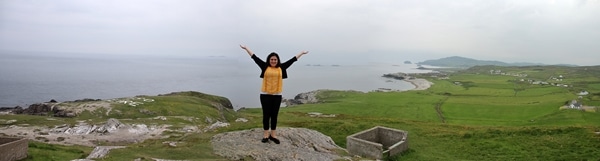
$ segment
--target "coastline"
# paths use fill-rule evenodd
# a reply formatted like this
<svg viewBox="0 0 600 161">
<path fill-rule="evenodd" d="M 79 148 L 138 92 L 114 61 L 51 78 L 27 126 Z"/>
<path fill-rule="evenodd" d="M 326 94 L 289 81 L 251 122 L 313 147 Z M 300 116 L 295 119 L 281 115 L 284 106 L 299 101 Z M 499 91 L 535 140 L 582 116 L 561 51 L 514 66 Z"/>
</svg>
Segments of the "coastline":
<svg viewBox="0 0 600 161">
<path fill-rule="evenodd" d="M 319 101 L 316 96 L 318 93 L 328 89 L 318 89 L 320 90 L 315 90 L 307 92 L 300 93 L 298 94 L 293 98 L 287 99 L 283 99 L 282 102 L 283 106 L 281 107 L 287 107 L 295 105 L 306 104 L 310 104 L 319 103 Z M 408 79 L 401 79 L 403 80 L 410 83 L 416 87 L 414 88 L 409 90 L 425 90 L 431 87 L 434 83 L 422 78 L 413 78 L 415 77 Z M 390 91 L 389 89 L 385 90 L 380 89 L 375 92 L 383 92 Z"/>
<path fill-rule="evenodd" d="M 415 78 L 413 79 L 404 79 L 404 81 L 408 82 L 414 85 L 416 87 L 413 89 L 410 90 L 425 90 L 432 86 L 433 84 L 433 83 L 425 79 L 419 78 Z"/>
</svg>

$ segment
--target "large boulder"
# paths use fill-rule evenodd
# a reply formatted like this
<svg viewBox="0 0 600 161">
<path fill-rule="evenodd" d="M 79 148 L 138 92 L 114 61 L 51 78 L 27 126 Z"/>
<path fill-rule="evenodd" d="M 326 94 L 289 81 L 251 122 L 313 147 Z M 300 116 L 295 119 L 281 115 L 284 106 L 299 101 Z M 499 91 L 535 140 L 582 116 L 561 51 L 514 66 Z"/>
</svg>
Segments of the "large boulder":
<svg viewBox="0 0 600 161">
<path fill-rule="evenodd" d="M 336 145 L 330 137 L 313 130 L 302 128 L 277 128 L 278 138 L 282 144 L 276 144 L 270 141 L 267 143 L 262 143 L 261 140 L 263 133 L 263 129 L 258 128 L 247 130 L 230 132 L 214 135 L 211 141 L 213 149 L 216 154 L 232 160 L 243 160 L 249 158 L 259 161 L 276 160 L 338 160 L 351 157 L 338 154 L 346 150 Z"/>
<path fill-rule="evenodd" d="M 23 109 L 23 108 L 19 106 L 14 106 L 16 107 L 0 107 L 0 112 L 11 113 L 15 111 L 22 111 Z"/>
<path fill-rule="evenodd" d="M 56 105 L 59 103 L 36 103 L 38 104 L 33 104 L 28 107 L 28 108 L 24 109 L 18 106 L 12 109 L 10 109 L 13 113 L 18 114 L 37 115 L 44 116 L 48 116 L 51 114 L 55 117 L 73 117 L 78 116 L 73 111 L 69 110 L 67 110 L 59 106 Z"/>
<path fill-rule="evenodd" d="M 309 104 L 318 103 L 319 101 L 317 97 L 317 94 L 322 91 L 320 90 L 314 90 L 316 91 L 312 91 L 298 94 L 292 99 L 287 99 L 283 101 L 286 105 L 287 106 L 305 104 Z"/>
<path fill-rule="evenodd" d="M 48 115 L 49 112 L 52 111 L 52 107 L 50 105 L 46 104 L 39 103 L 37 104 L 33 104 L 28 107 L 29 108 L 23 109 L 14 109 L 13 113 L 14 112 L 15 114 L 19 114 L 38 115 Z"/>
<path fill-rule="evenodd" d="M 54 113 L 53 116 L 58 117 L 75 117 L 78 115 L 75 112 L 59 106 L 55 106 L 57 107 L 53 107 L 52 109 Z"/>
</svg>

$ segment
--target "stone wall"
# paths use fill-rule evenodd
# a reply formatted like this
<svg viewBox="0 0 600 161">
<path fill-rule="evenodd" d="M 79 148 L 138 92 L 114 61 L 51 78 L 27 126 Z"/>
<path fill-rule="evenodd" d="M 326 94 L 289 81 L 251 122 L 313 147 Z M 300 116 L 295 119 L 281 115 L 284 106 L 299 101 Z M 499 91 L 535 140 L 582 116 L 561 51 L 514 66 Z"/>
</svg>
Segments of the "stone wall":
<svg viewBox="0 0 600 161">
<path fill-rule="evenodd" d="M 347 149 L 351 154 L 356 155 L 378 159 L 381 159 L 385 156 L 390 156 L 395 155 L 404 151 L 408 149 L 408 133 L 404 131 L 385 127 L 377 126 L 376 127 L 363 131 L 354 134 L 347 137 Z"/>
<path fill-rule="evenodd" d="M 347 137 L 347 141 L 346 148 L 349 153 L 353 155 L 357 155 L 365 157 L 369 157 L 373 158 L 380 159 L 382 158 L 383 148 L 382 144 L 374 142 L 368 141 L 355 137 L 349 137 L 351 136 Z"/>
<path fill-rule="evenodd" d="M 18 138 L 0 137 L 0 155 L 0 161 L 10 161 L 21 160 L 27 157 L 28 145 L 28 139 L 24 138 Z"/>
</svg>

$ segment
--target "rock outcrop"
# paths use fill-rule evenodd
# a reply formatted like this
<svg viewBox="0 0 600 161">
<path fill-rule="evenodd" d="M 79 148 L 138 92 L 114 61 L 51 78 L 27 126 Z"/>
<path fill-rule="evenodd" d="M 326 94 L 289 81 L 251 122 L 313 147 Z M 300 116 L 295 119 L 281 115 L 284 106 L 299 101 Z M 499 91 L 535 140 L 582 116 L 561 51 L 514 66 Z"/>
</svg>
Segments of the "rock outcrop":
<svg viewBox="0 0 600 161">
<path fill-rule="evenodd" d="M 338 153 L 346 150 L 336 145 L 331 138 L 323 134 L 313 130 L 302 128 L 284 128 L 277 128 L 278 138 L 282 144 L 276 144 L 270 141 L 267 143 L 262 143 L 260 140 L 263 134 L 263 129 L 258 128 L 247 130 L 223 133 L 213 136 L 211 141 L 213 149 L 216 154 L 231 160 L 243 160 L 249 158 L 259 161 L 276 160 L 334 160 L 349 159 L 349 156 L 344 156 Z"/>
<path fill-rule="evenodd" d="M 406 75 L 408 74 L 402 73 L 398 72 L 400 73 L 394 73 L 384 74 L 382 77 L 395 79 L 400 80 L 404 80 L 408 78 L 410 76 Z"/>
<path fill-rule="evenodd" d="M 93 159 L 102 158 L 108 154 L 110 150 L 114 149 L 127 148 L 124 146 L 97 146 L 99 147 L 95 147 L 93 151 L 85 158 L 88 159 Z"/>
<path fill-rule="evenodd" d="M 314 90 L 316 91 L 312 91 L 298 94 L 293 98 L 295 99 L 286 99 L 283 101 L 286 105 L 287 106 L 303 104 L 307 104 L 318 103 L 319 101 L 317 97 L 316 96 L 318 93 L 322 91 L 323 90 Z"/>
<path fill-rule="evenodd" d="M 38 115 L 48 115 L 48 113 L 52 111 L 51 105 L 50 105 L 43 103 L 39 103 L 37 104 L 33 104 L 28 107 L 29 108 L 23 109 L 14 109 L 13 113 L 14 112 L 15 114 L 19 114 Z"/>
<path fill-rule="evenodd" d="M 169 125 L 153 125 L 149 126 L 144 124 L 125 124 L 116 119 L 107 119 L 105 124 L 92 125 L 88 124 L 83 121 L 78 121 L 79 123 L 73 126 L 65 124 L 56 126 L 52 128 L 48 128 L 33 126 L 21 126 L 13 125 L 5 127 L 0 127 L 0 131 L 5 135 L 28 138 L 32 140 L 38 140 L 51 143 L 67 145 L 72 145 L 95 146 L 98 142 L 125 143 L 132 143 L 141 142 L 147 139 L 166 137 L 161 135 L 163 132 L 168 130 Z"/>
<path fill-rule="evenodd" d="M 0 107 L 0 112 L 3 113 L 7 113 L 5 114 L 12 113 L 14 112 L 12 111 L 18 110 L 22 110 L 23 108 L 19 106 L 14 106 L 16 107 Z"/>
<path fill-rule="evenodd" d="M 51 115 L 55 117 L 75 117 L 77 114 L 75 112 L 68 110 L 63 109 L 65 108 L 54 107 L 59 103 L 36 103 L 38 104 L 33 104 L 28 107 L 28 108 L 24 109 L 18 106 L 12 109 L 11 110 L 12 113 L 17 114 L 38 115 L 43 116 L 47 116 Z"/>
</svg>

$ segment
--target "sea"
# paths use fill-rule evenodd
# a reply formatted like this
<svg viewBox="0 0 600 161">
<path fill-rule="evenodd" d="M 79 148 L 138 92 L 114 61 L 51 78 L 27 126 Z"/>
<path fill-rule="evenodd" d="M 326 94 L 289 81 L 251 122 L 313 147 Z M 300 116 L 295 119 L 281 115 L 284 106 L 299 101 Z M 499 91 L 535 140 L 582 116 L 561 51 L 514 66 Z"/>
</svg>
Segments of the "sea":
<svg viewBox="0 0 600 161">
<path fill-rule="evenodd" d="M 26 107 L 35 103 L 47 102 L 53 99 L 57 101 L 72 101 L 80 99 L 108 99 L 146 95 L 156 95 L 182 91 L 194 91 L 226 97 L 231 101 L 235 109 L 260 107 L 259 97 L 261 84 L 260 69 L 250 58 L 233 58 L 214 56 L 187 58 L 171 58 L 167 56 L 158 57 L 105 55 L 101 56 L 70 56 L 0 54 L 0 107 L 13 107 L 17 106 Z M 382 88 L 402 91 L 416 88 L 411 83 L 382 77 L 383 74 L 402 72 L 407 73 L 424 73 L 432 71 L 417 69 L 417 64 L 405 64 L 403 60 L 393 63 L 338 64 L 334 63 L 312 64 L 299 60 L 288 69 L 288 79 L 284 79 L 283 98 L 292 98 L 300 93 L 321 89 L 342 90 L 352 90 L 366 92 L 374 91 Z"/>
</svg>

